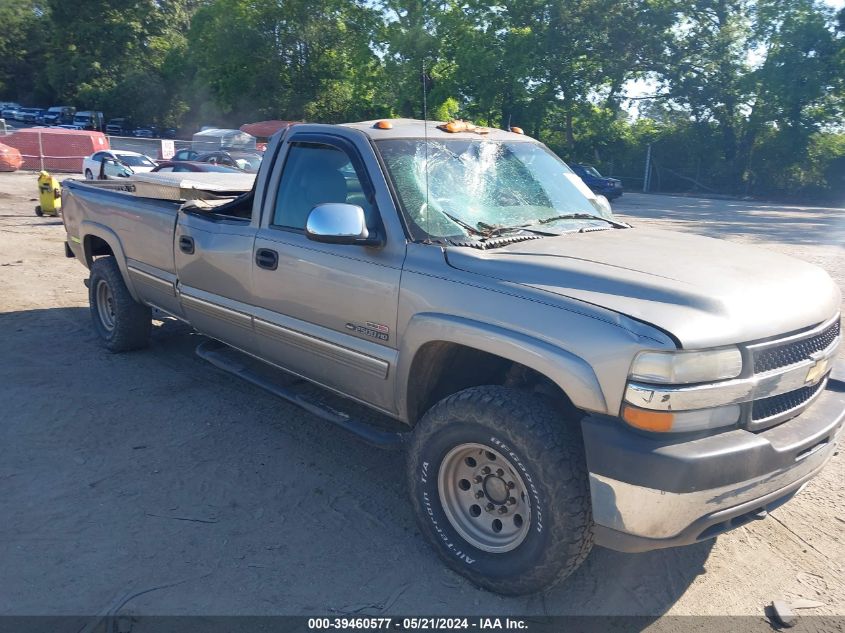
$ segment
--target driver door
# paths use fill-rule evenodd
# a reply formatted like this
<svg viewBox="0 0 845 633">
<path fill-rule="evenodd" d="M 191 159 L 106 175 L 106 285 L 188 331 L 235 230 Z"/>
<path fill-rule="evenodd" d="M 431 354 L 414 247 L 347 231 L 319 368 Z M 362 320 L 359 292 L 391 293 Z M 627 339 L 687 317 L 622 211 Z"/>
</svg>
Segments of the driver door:
<svg viewBox="0 0 845 633">
<path fill-rule="evenodd" d="M 318 383 L 391 412 L 395 408 L 392 377 L 398 355 L 395 335 L 400 276 L 405 253 L 405 240 L 385 240 L 381 247 L 321 243 L 308 239 L 304 230 L 309 211 L 317 204 L 335 202 L 362 206 L 370 232 L 385 235 L 377 197 L 364 160 L 375 163 L 372 147 L 336 135 L 298 132 L 285 141 L 285 159 L 277 161 L 270 181 L 279 185 L 268 192 L 253 255 L 253 291 L 256 308 L 253 332 L 263 355 L 274 363 Z"/>
</svg>

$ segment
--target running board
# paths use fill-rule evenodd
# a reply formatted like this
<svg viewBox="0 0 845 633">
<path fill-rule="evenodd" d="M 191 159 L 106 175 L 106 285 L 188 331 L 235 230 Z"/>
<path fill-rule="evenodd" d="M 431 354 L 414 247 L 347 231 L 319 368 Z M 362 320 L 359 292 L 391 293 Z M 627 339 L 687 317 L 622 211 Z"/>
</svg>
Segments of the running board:
<svg viewBox="0 0 845 633">
<path fill-rule="evenodd" d="M 210 339 L 198 345 L 195 352 L 201 358 L 223 371 L 236 376 L 285 400 L 324 420 L 332 423 L 357 436 L 366 443 L 380 448 L 391 449 L 403 448 L 410 433 L 385 431 L 365 422 L 357 420 L 344 413 L 311 401 L 287 387 L 277 384 L 249 367 L 238 359 L 237 356 L 247 357 L 242 353 L 226 345 Z M 265 364 L 269 369 L 276 369 Z M 262 362 L 256 358 L 256 362 Z"/>
</svg>

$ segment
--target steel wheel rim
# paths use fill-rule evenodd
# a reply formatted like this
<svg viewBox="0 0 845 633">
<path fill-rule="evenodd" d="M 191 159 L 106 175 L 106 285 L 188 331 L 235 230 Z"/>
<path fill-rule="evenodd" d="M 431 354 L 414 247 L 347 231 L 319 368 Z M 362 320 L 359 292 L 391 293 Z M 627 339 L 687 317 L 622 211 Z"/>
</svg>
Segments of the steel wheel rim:
<svg viewBox="0 0 845 633">
<path fill-rule="evenodd" d="M 503 553 L 513 550 L 523 542 L 529 531 L 531 522 L 530 498 L 523 481 L 516 468 L 499 451 L 481 444 L 468 443 L 458 445 L 449 451 L 441 462 L 438 474 L 438 490 L 442 507 L 452 527 L 471 545 L 481 550 L 494 553 Z"/>
<path fill-rule="evenodd" d="M 97 285 L 96 292 L 96 302 L 99 318 L 104 328 L 110 332 L 114 329 L 116 320 L 115 316 L 113 295 L 109 286 L 105 280 L 100 280 Z"/>
</svg>

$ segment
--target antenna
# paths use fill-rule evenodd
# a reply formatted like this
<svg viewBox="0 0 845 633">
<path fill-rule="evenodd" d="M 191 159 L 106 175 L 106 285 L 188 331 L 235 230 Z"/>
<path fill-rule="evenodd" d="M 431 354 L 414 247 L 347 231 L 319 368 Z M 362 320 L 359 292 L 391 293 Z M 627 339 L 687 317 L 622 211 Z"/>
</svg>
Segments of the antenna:
<svg viewBox="0 0 845 633">
<path fill-rule="evenodd" d="M 427 112 L 427 80 L 425 59 L 423 56 L 422 63 L 422 74 L 423 108 L 424 136 L 425 178 L 425 209 L 423 219 L 427 236 L 426 241 L 430 241 L 430 228 L 428 220 L 429 216 L 429 152 L 427 128 L 428 121 Z"/>
</svg>

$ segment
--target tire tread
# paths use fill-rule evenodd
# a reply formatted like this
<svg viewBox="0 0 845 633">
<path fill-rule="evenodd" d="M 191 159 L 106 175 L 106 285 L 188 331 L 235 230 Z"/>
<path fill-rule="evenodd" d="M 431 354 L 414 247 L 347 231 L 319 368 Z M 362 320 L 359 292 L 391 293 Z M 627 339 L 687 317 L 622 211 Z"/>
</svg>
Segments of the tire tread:
<svg viewBox="0 0 845 633">
<path fill-rule="evenodd" d="M 126 286 L 116 260 L 113 256 L 97 258 L 92 264 L 89 286 L 89 302 L 95 329 L 108 350 L 117 353 L 140 349 L 149 346 L 152 323 L 152 313 L 149 307 L 135 301 Z M 116 322 L 114 330 L 108 332 L 101 324 L 96 305 L 96 287 L 100 279 L 105 279 L 110 287 L 115 304 Z"/>
<path fill-rule="evenodd" d="M 537 472 L 548 492 L 552 531 L 551 543 L 558 545 L 546 554 L 545 559 L 528 572 L 506 580 L 492 579 L 473 572 L 454 557 L 437 550 L 449 566 L 484 588 L 501 593 L 514 595 L 532 593 L 546 589 L 568 576 L 584 562 L 593 547 L 591 503 L 582 439 L 577 425 L 569 424 L 540 396 L 523 391 L 497 386 L 482 386 L 469 388 L 446 397 L 434 406 L 418 424 L 409 451 L 409 475 L 412 487 L 423 445 L 436 433 L 454 421 L 456 410 L 465 418 L 473 419 L 478 424 L 490 428 L 529 455 L 533 469 Z M 418 496 L 412 492 L 412 500 L 418 517 L 423 517 Z M 433 543 L 427 522 L 420 519 L 420 524 Z"/>
</svg>

